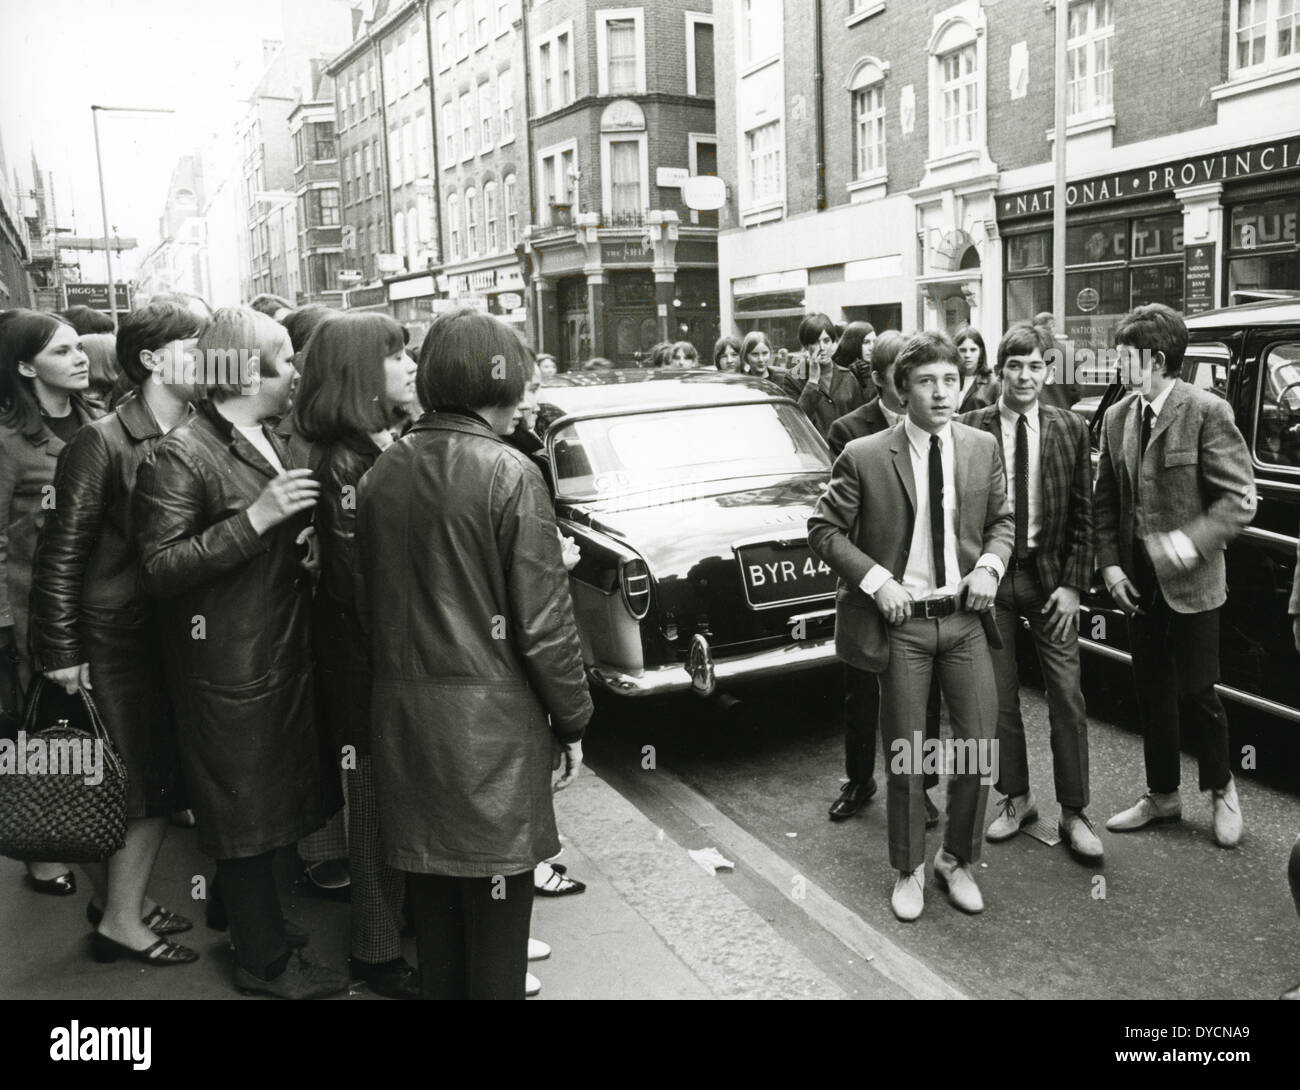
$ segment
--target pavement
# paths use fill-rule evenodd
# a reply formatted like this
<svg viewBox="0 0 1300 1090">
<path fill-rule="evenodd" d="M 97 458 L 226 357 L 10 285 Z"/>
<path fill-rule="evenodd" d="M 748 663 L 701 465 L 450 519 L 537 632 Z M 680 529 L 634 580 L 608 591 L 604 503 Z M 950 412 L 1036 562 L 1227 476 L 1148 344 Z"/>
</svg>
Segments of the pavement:
<svg viewBox="0 0 1300 1090">
<path fill-rule="evenodd" d="M 729 888 L 727 872 L 712 876 L 691 859 L 686 850 L 589 769 L 555 801 L 568 872 L 588 884 L 584 894 L 535 900 L 533 935 L 552 945 L 552 957 L 531 967 L 544 984 L 539 1000 L 575 999 L 844 998 L 846 992 Z M 224 936 L 203 926 L 203 906 L 189 895 L 211 871 L 211 863 L 198 851 L 193 830 L 171 829 L 160 856 L 151 892 L 171 909 L 192 916 L 197 926 L 180 939 L 202 954 L 199 963 L 161 969 L 128 962 L 99 965 L 89 956 L 85 916 L 89 882 L 78 873 L 79 894 L 63 898 L 35 894 L 23 885 L 21 863 L 0 859 L 0 999 L 241 999 L 230 984 L 232 959 Z M 312 933 L 311 952 L 317 959 L 342 968 L 347 957 L 348 905 L 316 896 L 296 874 L 291 858 L 281 860 L 286 912 Z M 347 999 L 377 998 L 359 983 L 348 991 Z M 415 961 L 414 940 L 405 939 L 408 960 Z"/>
</svg>

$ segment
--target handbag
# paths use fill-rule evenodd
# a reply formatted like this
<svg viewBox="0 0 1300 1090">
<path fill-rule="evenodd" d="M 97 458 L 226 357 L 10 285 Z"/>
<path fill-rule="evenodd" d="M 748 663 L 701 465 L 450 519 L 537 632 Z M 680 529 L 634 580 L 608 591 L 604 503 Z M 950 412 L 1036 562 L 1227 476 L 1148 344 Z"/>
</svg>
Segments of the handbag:
<svg viewBox="0 0 1300 1090">
<path fill-rule="evenodd" d="M 126 831 L 126 769 L 110 740 L 94 702 L 84 689 L 79 691 L 90 730 L 74 727 L 65 718 L 42 730 L 34 731 L 46 678 L 35 678 L 23 723 L 16 742 L 0 742 L 0 855 L 24 861 L 98 862 L 124 847 Z"/>
</svg>

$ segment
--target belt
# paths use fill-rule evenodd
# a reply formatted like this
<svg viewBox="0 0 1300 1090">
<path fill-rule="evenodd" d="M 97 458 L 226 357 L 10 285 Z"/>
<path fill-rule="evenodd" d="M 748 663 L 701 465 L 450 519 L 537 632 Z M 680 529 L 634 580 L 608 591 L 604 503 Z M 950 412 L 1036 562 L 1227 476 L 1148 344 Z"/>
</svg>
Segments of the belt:
<svg viewBox="0 0 1300 1090">
<path fill-rule="evenodd" d="M 920 600 L 913 603 L 912 617 L 920 619 L 940 619 L 950 616 L 958 611 L 959 605 L 957 597 L 953 595 Z"/>
<path fill-rule="evenodd" d="M 1014 555 L 1010 558 L 1006 566 L 1007 572 L 1014 572 L 1034 568 L 1037 558 L 1038 550 L 1032 550 L 1022 557 L 1018 557 Z"/>
</svg>

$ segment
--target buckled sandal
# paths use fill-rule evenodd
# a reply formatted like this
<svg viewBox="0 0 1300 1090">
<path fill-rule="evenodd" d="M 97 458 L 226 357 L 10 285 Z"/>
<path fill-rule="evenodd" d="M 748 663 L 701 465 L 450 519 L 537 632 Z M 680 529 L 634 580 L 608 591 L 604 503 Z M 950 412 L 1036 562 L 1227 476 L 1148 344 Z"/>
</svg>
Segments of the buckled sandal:
<svg viewBox="0 0 1300 1090">
<path fill-rule="evenodd" d="M 193 924 L 188 918 L 172 912 L 157 904 L 152 911 L 142 918 L 142 923 L 157 935 L 164 936 L 192 930 Z M 103 921 L 104 912 L 91 901 L 87 904 L 86 917 L 92 927 L 97 927 Z"/>
<path fill-rule="evenodd" d="M 586 888 L 586 883 L 570 878 L 561 866 L 552 865 L 552 873 L 542 884 L 535 884 L 535 893 L 540 896 L 556 897 L 583 892 Z"/>
<path fill-rule="evenodd" d="M 143 950 L 135 950 L 95 931 L 92 936 L 91 947 L 94 960 L 101 963 L 116 962 L 121 956 L 147 964 L 167 966 L 193 963 L 199 960 L 199 955 L 190 948 L 161 939 Z"/>
</svg>

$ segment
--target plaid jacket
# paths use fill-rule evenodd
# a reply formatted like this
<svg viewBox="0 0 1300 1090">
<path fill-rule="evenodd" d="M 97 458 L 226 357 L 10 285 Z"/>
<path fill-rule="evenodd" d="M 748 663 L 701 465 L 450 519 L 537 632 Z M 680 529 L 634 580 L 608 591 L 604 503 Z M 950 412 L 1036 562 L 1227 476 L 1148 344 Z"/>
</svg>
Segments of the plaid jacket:
<svg viewBox="0 0 1300 1090">
<path fill-rule="evenodd" d="M 1092 472 L 1089 436 L 1082 418 L 1073 412 L 1039 403 L 1041 435 L 1040 478 L 1042 527 L 1038 538 L 1037 565 L 1044 592 L 1050 593 L 1059 586 L 1069 586 L 1083 593 L 1090 587 L 1095 569 Z M 959 416 L 964 423 L 995 435 L 1009 482 L 1013 481 L 1014 466 L 1010 465 L 1002 443 L 999 403 Z"/>
</svg>

